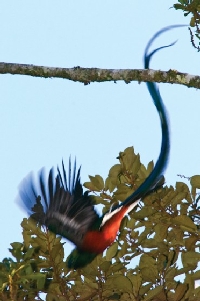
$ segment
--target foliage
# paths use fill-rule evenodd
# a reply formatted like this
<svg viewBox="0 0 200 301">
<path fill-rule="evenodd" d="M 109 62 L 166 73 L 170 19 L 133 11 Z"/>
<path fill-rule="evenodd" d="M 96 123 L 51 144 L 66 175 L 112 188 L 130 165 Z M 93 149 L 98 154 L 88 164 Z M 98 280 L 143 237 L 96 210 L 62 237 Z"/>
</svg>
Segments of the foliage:
<svg viewBox="0 0 200 301">
<path fill-rule="evenodd" d="M 190 21 L 190 26 L 193 28 L 195 28 L 195 34 L 192 33 L 192 31 L 190 27 L 189 29 L 191 38 L 191 42 L 194 48 L 195 47 L 199 52 L 200 50 L 200 30 L 199 26 L 200 22 L 200 1 L 198 0 L 178 0 L 179 3 L 174 4 L 174 7 L 176 10 L 180 10 L 184 11 L 184 16 L 188 16 L 190 14 L 192 15 Z M 194 34 L 197 39 L 198 41 L 198 46 L 195 45 Z"/>
<path fill-rule="evenodd" d="M 199 198 L 196 193 L 200 185 L 200 176 L 195 176 L 190 179 L 191 185 L 191 194 L 187 185 L 181 182 L 176 183 L 176 187 L 164 187 L 146 197 L 132 213 L 123 220 L 118 237 L 116 242 L 101 255 L 97 256 L 93 262 L 81 270 L 69 270 L 66 265 L 66 260 L 64 256 L 63 242 L 47 229 L 38 225 L 32 219 L 24 219 L 21 224 L 23 231 L 23 243 L 17 242 L 11 243 L 10 251 L 14 259 L 6 258 L 0 263 L 0 300 L 42 300 L 39 293 L 45 292 L 47 301 L 68 300 L 128 300 L 143 301 L 159 300 L 178 301 L 182 300 L 193 301 L 200 300 L 200 287 L 195 287 L 195 281 L 200 279 L 200 272 L 197 265 L 200 260 L 199 247 L 200 234 L 199 229 L 199 223 L 200 209 L 198 205 Z M 147 167 L 140 163 L 140 156 L 134 153 L 133 147 L 129 147 L 118 155 L 119 163 L 110 168 L 109 174 L 105 181 L 98 175 L 90 178 L 90 182 L 85 183 L 85 187 L 93 191 L 95 204 L 104 204 L 103 212 L 107 211 L 113 203 L 123 200 L 144 181 L 153 168 L 153 162 L 149 163 Z"/>
</svg>

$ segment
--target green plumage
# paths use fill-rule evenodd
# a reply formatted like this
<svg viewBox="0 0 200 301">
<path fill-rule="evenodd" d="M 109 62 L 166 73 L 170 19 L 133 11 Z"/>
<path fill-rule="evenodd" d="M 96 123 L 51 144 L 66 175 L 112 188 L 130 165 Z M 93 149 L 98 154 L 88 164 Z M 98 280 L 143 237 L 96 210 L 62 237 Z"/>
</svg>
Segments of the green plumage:
<svg viewBox="0 0 200 301">
<path fill-rule="evenodd" d="M 81 251 L 78 251 L 77 247 L 76 249 L 74 249 L 68 257 L 67 260 L 67 266 L 70 268 L 75 269 L 82 268 L 93 261 L 97 255 L 98 254 Z"/>
</svg>

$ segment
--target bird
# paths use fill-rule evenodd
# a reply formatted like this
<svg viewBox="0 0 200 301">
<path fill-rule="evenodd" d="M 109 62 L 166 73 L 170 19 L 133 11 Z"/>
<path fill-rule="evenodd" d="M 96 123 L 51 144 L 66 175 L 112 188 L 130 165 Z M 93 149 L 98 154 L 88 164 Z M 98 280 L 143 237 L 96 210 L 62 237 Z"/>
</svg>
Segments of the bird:
<svg viewBox="0 0 200 301">
<path fill-rule="evenodd" d="M 147 82 L 148 89 L 160 118 L 162 137 L 160 154 L 153 170 L 144 182 L 128 197 L 124 201 L 117 205 L 110 207 L 110 210 L 101 216 L 96 212 L 93 202 L 93 198 L 88 191 L 83 192 L 83 189 L 80 178 L 81 167 L 77 169 L 75 160 L 73 168 L 69 158 L 68 176 L 62 160 L 62 168 L 57 167 L 56 174 L 53 167 L 51 168 L 48 175 L 48 179 L 46 179 L 44 167 L 38 172 L 38 184 L 35 184 L 32 172 L 23 180 L 19 186 L 19 193 L 20 205 L 28 212 L 29 216 L 41 225 L 45 225 L 52 232 L 65 238 L 74 243 L 75 248 L 68 257 L 67 262 L 68 269 L 79 269 L 84 267 L 88 264 L 93 261 L 96 256 L 101 253 L 115 241 L 119 229 L 124 216 L 133 210 L 137 206 L 139 201 L 157 188 L 163 180 L 163 175 L 168 162 L 170 147 L 169 125 L 166 110 L 159 91 L 155 83 L 151 82 Z M 175 25 L 166 27 L 157 32 L 149 41 L 145 50 L 144 59 L 144 65 L 145 69 L 149 69 L 150 60 L 158 50 L 174 45 L 172 44 L 158 48 L 148 54 L 149 48 L 153 42 L 159 35 L 168 30 L 179 25 Z"/>
</svg>

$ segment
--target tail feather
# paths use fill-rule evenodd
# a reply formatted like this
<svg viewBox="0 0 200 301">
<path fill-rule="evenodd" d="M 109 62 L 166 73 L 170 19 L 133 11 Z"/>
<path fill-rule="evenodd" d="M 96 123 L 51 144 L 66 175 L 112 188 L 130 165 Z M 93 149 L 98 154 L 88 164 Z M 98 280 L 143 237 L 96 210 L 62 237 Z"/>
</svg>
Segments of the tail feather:
<svg viewBox="0 0 200 301">
<path fill-rule="evenodd" d="M 147 87 L 155 105 L 159 115 L 160 119 L 162 134 L 161 150 L 157 161 L 153 170 L 146 180 L 141 184 L 139 188 L 122 203 L 121 206 L 130 204 L 136 200 L 144 197 L 150 190 L 154 189 L 162 178 L 168 162 L 169 157 L 170 145 L 169 128 L 169 124 L 166 110 L 161 97 L 159 90 L 154 82 L 147 82 Z M 157 32 L 150 40 L 147 45 L 145 50 L 144 59 L 144 65 L 147 70 L 149 67 L 150 61 L 153 55 L 158 51 L 164 48 L 169 47 L 174 45 L 174 43 L 166 46 L 163 46 L 154 50 L 148 55 L 148 51 L 153 42 L 158 36 L 167 31 L 173 28 L 185 26 L 186 25 L 175 25 L 166 27 Z"/>
</svg>

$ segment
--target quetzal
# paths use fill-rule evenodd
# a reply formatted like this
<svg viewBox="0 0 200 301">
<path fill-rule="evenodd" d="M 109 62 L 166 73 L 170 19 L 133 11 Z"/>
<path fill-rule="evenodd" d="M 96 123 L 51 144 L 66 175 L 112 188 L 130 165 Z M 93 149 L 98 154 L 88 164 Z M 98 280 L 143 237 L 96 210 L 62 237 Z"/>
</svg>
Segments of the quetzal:
<svg viewBox="0 0 200 301">
<path fill-rule="evenodd" d="M 19 186 L 19 195 L 23 205 L 31 217 L 41 224 L 47 226 L 49 230 L 73 242 L 76 246 L 68 258 L 68 267 L 76 269 L 83 267 L 92 261 L 97 255 L 101 253 L 114 242 L 124 215 L 128 213 L 138 204 L 139 200 L 149 193 L 150 191 L 154 189 L 162 176 L 168 160 L 170 144 L 169 141 L 169 132 L 167 116 L 159 91 L 154 83 L 148 82 L 147 84 L 149 92 L 152 97 L 160 118 L 162 133 L 162 138 L 161 149 L 159 157 L 152 172 L 136 191 L 129 196 L 126 200 L 119 205 L 111 208 L 109 212 L 100 217 L 95 210 L 93 205 L 92 198 L 87 192 L 83 193 L 83 189 L 80 180 L 80 168 L 76 171 L 76 162 L 71 173 L 71 161 L 69 161 L 69 170 L 67 178 L 64 164 L 62 164 L 62 171 L 58 168 L 55 176 L 53 168 L 49 171 L 48 181 L 46 181 L 43 168 L 39 173 L 39 185 L 35 185 L 31 174 L 26 177 Z M 149 48 L 155 38 L 165 31 L 172 27 L 167 27 L 155 34 L 146 47 L 144 58 L 144 65 L 147 70 L 152 56 L 159 48 L 148 54 Z"/>
</svg>

